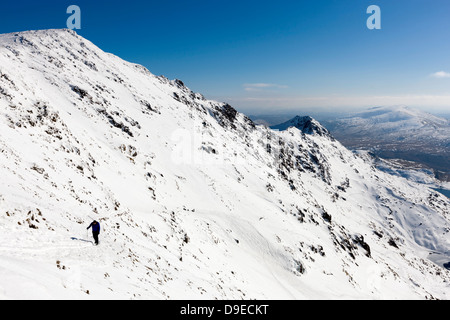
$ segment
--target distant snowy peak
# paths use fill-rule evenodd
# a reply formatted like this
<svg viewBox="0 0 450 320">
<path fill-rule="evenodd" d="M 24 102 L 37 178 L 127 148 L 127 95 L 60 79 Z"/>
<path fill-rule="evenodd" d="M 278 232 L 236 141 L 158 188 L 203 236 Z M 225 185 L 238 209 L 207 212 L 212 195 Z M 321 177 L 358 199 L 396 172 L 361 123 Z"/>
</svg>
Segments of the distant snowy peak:
<svg viewBox="0 0 450 320">
<path fill-rule="evenodd" d="M 392 107 L 375 107 L 361 112 L 349 114 L 348 116 L 331 121 L 327 121 L 325 124 L 330 131 L 339 139 L 353 135 L 369 135 L 378 139 L 388 136 L 398 136 L 403 139 L 410 136 L 412 133 L 415 138 L 419 135 L 425 139 L 431 139 L 446 140 L 450 134 L 450 122 L 446 119 L 438 117 L 423 111 L 405 106 L 394 106 Z"/>
<path fill-rule="evenodd" d="M 405 123 L 412 127 L 430 126 L 441 127 L 449 125 L 449 121 L 418 109 L 417 109 L 402 105 L 400 106 L 378 107 L 371 108 L 367 110 L 350 115 L 342 120 L 350 120 L 353 122 L 357 121 L 369 124 Z"/>
<path fill-rule="evenodd" d="M 335 138 L 348 148 L 355 150 L 360 149 L 373 151 L 382 158 L 396 158 L 411 161 L 436 170 L 440 179 L 447 180 L 450 175 L 449 167 L 450 147 L 450 123 L 447 119 L 441 118 L 421 110 L 405 106 L 392 106 L 390 107 L 376 107 L 341 118 L 324 122 L 324 125 L 328 128 Z"/>
<path fill-rule="evenodd" d="M 316 120 L 309 116 L 297 116 L 292 119 L 279 125 L 271 126 L 272 129 L 282 131 L 286 130 L 291 127 L 295 127 L 305 134 L 314 135 L 316 134 L 320 136 L 325 136 L 332 137 L 328 130 L 324 127 Z"/>
</svg>

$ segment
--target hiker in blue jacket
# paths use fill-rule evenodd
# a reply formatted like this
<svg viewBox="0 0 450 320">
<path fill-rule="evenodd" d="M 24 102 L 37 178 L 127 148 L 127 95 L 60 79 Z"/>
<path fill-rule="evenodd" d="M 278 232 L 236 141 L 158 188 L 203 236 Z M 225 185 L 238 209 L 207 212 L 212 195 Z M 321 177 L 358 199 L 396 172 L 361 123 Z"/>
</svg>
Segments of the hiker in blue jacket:
<svg viewBox="0 0 450 320">
<path fill-rule="evenodd" d="M 89 226 L 87 229 L 91 228 L 92 226 L 92 231 L 96 246 L 97 244 L 98 246 L 99 241 L 98 237 L 100 233 L 100 226 L 99 222 L 98 222 L 94 220 Z"/>
</svg>

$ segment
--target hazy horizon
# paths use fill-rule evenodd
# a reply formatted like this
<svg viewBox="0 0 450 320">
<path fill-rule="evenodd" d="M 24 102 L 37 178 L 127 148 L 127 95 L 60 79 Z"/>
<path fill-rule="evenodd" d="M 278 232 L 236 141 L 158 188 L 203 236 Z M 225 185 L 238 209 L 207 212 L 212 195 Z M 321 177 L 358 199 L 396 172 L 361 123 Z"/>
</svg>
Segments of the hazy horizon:
<svg viewBox="0 0 450 320">
<path fill-rule="evenodd" d="M 253 110 L 238 110 L 241 112 L 249 116 L 258 117 L 271 116 L 308 115 L 318 115 L 331 117 L 336 116 L 356 113 L 367 110 L 374 107 L 362 107 L 358 108 L 354 107 L 355 108 L 325 108 L 321 109 L 313 108 L 298 108 L 290 110 L 284 109 L 263 109 L 259 113 L 257 109 Z M 442 118 L 450 119 L 450 110 L 448 111 L 431 110 L 425 107 L 422 108 L 418 107 L 411 107 L 409 108 L 420 110 Z M 390 106 L 377 106 L 380 107 L 392 107 Z"/>
<path fill-rule="evenodd" d="M 260 122 L 270 126 L 280 124 L 292 119 L 296 116 L 310 116 L 319 121 L 327 121 L 334 120 L 370 109 L 366 107 L 360 108 L 332 109 L 322 109 L 302 108 L 287 110 L 279 110 L 275 109 L 271 110 L 264 110 L 261 112 L 245 112 L 245 110 L 237 110 L 249 116 L 254 121 Z M 444 119 L 450 120 L 450 111 L 446 112 L 434 112 L 428 108 L 408 107 L 412 109 L 416 109 Z M 382 108 L 387 106 L 378 106 Z"/>
</svg>

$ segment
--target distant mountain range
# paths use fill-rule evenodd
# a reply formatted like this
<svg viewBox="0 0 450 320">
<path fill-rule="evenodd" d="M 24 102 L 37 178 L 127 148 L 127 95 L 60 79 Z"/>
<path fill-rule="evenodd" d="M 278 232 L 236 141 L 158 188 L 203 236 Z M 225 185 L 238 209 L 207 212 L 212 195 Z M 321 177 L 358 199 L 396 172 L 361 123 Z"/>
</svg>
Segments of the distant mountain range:
<svg viewBox="0 0 450 320">
<path fill-rule="evenodd" d="M 335 114 L 334 118 L 329 116 L 321 118 L 320 124 L 327 128 L 333 137 L 340 141 L 343 145 L 352 150 L 368 150 L 376 157 L 400 160 L 395 163 L 405 163 L 405 169 L 420 168 L 431 172 L 434 177 L 442 181 L 450 181 L 450 120 L 444 117 L 436 116 L 420 110 L 405 106 L 391 106 L 389 107 L 376 107 L 360 112 L 348 114 Z M 298 128 L 303 125 L 298 121 L 308 118 L 297 116 L 292 118 L 287 115 L 268 115 L 264 116 L 254 116 L 250 117 L 257 123 L 267 125 L 276 130 L 282 130 L 293 125 Z"/>
<path fill-rule="evenodd" d="M 435 170 L 436 176 L 444 180 L 450 179 L 450 120 L 435 116 L 429 113 L 405 106 L 395 106 L 393 107 L 377 107 L 334 120 L 323 121 L 322 124 L 331 132 L 333 136 L 350 149 L 356 149 L 369 150 L 379 157 L 390 159 L 400 159 L 417 162 Z"/>
<path fill-rule="evenodd" d="M 392 107 L 379 107 L 371 108 L 365 111 L 352 114 L 348 116 L 340 118 L 336 120 L 324 121 L 328 125 L 329 129 L 339 135 L 342 129 L 347 134 L 352 134 L 360 137 L 369 135 L 372 136 L 377 135 L 378 139 L 387 140 L 397 140 L 404 141 L 417 140 L 417 138 L 426 139 L 433 138 L 446 143 L 450 143 L 450 121 L 444 118 L 441 118 L 420 110 L 404 106 L 396 106 Z M 414 133 L 413 137 L 410 133 Z"/>
</svg>

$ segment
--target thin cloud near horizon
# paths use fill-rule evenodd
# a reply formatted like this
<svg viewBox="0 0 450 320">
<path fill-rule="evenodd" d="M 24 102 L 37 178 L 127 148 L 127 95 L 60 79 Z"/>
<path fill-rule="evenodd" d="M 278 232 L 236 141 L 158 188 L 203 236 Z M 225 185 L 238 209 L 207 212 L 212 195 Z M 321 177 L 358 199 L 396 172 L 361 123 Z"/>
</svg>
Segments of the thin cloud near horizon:
<svg viewBox="0 0 450 320">
<path fill-rule="evenodd" d="M 246 83 L 242 85 L 246 91 L 262 91 L 265 89 L 284 89 L 289 88 L 288 86 L 284 85 L 275 84 L 271 83 Z"/>
<path fill-rule="evenodd" d="M 440 71 L 438 72 L 436 72 L 430 75 L 431 77 L 436 78 L 450 78 L 450 72 Z"/>
</svg>

